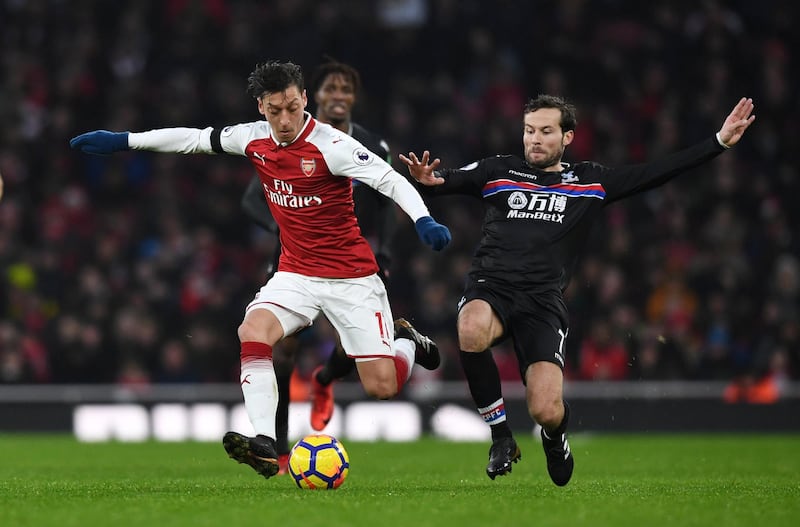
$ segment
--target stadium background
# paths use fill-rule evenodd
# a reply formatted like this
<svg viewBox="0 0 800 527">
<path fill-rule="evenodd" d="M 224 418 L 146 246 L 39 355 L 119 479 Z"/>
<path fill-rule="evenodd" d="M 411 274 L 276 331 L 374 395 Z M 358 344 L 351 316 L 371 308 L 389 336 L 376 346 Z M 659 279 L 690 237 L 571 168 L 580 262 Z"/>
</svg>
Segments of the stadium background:
<svg viewBox="0 0 800 527">
<path fill-rule="evenodd" d="M 451 168 L 495 153 L 520 153 L 521 110 L 527 98 L 542 92 L 562 94 L 579 107 L 579 128 L 566 157 L 612 165 L 652 159 L 713 134 L 739 96 L 755 99 L 757 120 L 740 145 L 726 155 L 659 189 L 610 207 L 595 231 L 568 294 L 572 323 L 568 348 L 568 386 L 604 381 L 700 383 L 714 399 L 770 403 L 797 396 L 800 367 L 798 208 L 798 44 L 796 4 L 790 1 L 732 2 L 512 1 L 445 0 L 241 2 L 219 0 L 113 1 L 4 0 L 0 5 L 0 170 L 6 182 L 0 210 L 0 381 L 4 386 L 109 384 L 142 393 L 160 384 L 236 384 L 238 369 L 237 327 L 243 308 L 263 281 L 275 239 L 247 222 L 238 202 L 251 174 L 249 164 L 238 158 L 128 153 L 105 158 L 85 156 L 69 149 L 68 138 L 91 129 L 140 130 L 159 127 L 223 125 L 260 118 L 243 88 L 255 63 L 272 58 L 297 62 L 309 74 L 326 54 L 358 67 L 365 87 L 353 114 L 356 121 L 385 135 L 394 153 L 429 149 Z M 423 247 L 403 214 L 394 247 L 390 296 L 395 310 L 438 341 L 444 354 L 443 369 L 414 379 L 420 387 L 461 380 L 454 336 L 455 309 L 482 217 L 475 201 L 443 197 L 429 203 L 434 215 L 453 230 L 454 244 L 440 255 Z M 305 375 L 330 348 L 330 334 L 323 325 L 305 337 L 299 371 Z M 508 346 L 494 349 L 504 380 L 517 384 L 516 363 Z"/>
</svg>

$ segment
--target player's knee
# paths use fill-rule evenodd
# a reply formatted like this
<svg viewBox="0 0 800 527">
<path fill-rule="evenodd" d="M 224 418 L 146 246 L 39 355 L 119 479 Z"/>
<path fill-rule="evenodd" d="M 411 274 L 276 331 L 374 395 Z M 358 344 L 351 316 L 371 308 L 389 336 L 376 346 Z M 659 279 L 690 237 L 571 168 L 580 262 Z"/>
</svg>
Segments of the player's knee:
<svg viewBox="0 0 800 527">
<path fill-rule="evenodd" d="M 563 417 L 563 405 L 560 399 L 554 400 L 536 400 L 529 398 L 528 402 L 528 406 L 530 417 L 546 429 L 552 429 L 559 426 Z"/>
<path fill-rule="evenodd" d="M 476 325 L 465 323 L 458 326 L 458 336 L 460 349 L 469 352 L 480 352 L 485 350 L 491 345 L 488 332 Z"/>
<path fill-rule="evenodd" d="M 373 378 L 362 380 L 362 384 L 365 391 L 370 397 L 381 400 L 390 399 L 396 395 L 397 389 L 396 380 L 390 377 L 377 377 Z"/>
<path fill-rule="evenodd" d="M 239 326 L 237 330 L 238 335 L 240 342 L 245 342 L 256 341 L 260 340 L 261 335 L 262 331 L 261 331 L 252 323 L 245 319 Z"/>
<path fill-rule="evenodd" d="M 458 315 L 457 329 L 460 349 L 469 352 L 481 352 L 487 349 L 491 346 L 493 339 L 491 321 L 480 313 L 474 313 L 468 309 Z"/>
</svg>

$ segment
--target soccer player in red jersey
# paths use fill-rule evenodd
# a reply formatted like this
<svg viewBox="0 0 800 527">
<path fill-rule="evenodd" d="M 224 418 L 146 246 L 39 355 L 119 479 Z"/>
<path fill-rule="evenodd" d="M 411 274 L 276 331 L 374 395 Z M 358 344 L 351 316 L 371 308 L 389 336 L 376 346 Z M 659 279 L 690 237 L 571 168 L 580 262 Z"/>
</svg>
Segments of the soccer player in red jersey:
<svg viewBox="0 0 800 527">
<path fill-rule="evenodd" d="M 282 249 L 277 273 L 255 294 L 237 331 L 241 345 L 241 384 L 245 405 L 256 436 L 250 437 L 234 432 L 226 433 L 222 443 L 230 457 L 268 478 L 280 470 L 275 442 L 278 393 L 271 352 L 276 342 L 310 325 L 319 314 L 324 314 L 337 332 L 349 357 L 353 357 L 366 394 L 378 399 L 388 399 L 397 394 L 408 379 L 415 363 L 432 370 L 440 364 L 438 350 L 427 340 L 394 339 L 393 318 L 383 282 L 377 275 L 378 267 L 372 249 L 359 230 L 353 208 L 352 179 L 372 187 L 391 198 L 413 220 L 420 239 L 435 250 L 441 250 L 451 241 L 448 228 L 434 221 L 414 185 L 351 136 L 315 119 L 306 111 L 307 99 L 301 67 L 289 62 L 270 61 L 258 65 L 248 78 L 248 93 L 256 99 L 258 111 L 266 119 L 222 128 L 167 128 L 135 133 L 98 130 L 82 134 L 70 140 L 71 147 L 90 154 L 104 155 L 130 149 L 172 153 L 232 154 L 247 157 L 256 169 L 272 215 L 279 228 Z"/>
<path fill-rule="evenodd" d="M 361 88 L 360 73 L 350 65 L 330 59 L 316 68 L 311 77 L 310 89 L 316 104 L 315 118 L 351 136 L 377 156 L 391 164 L 391 155 L 388 144 L 383 138 L 352 121 L 352 111 Z M 396 207 L 391 200 L 371 187 L 353 180 L 353 198 L 355 212 L 361 232 L 371 245 L 379 267 L 378 273 L 388 288 L 391 242 L 396 223 Z M 312 372 L 310 382 L 311 402 L 310 423 L 313 430 L 323 430 L 331 420 L 334 410 L 333 381 L 349 374 L 355 367 L 354 360 L 347 357 L 340 341 L 325 361 Z M 281 469 L 279 473 L 286 473 L 289 451 L 288 432 L 288 413 L 290 398 L 290 383 L 299 346 L 299 338 L 288 337 L 273 351 L 274 366 L 279 389 L 279 400 L 276 416 L 276 439 Z M 277 226 L 271 216 L 259 178 L 254 176 L 242 197 L 242 207 L 250 219 L 270 232 L 278 233 Z M 395 338 L 415 335 L 404 319 L 397 319 L 395 323 Z M 269 276 L 277 269 L 281 243 L 277 243 L 275 257 L 269 268 Z"/>
</svg>

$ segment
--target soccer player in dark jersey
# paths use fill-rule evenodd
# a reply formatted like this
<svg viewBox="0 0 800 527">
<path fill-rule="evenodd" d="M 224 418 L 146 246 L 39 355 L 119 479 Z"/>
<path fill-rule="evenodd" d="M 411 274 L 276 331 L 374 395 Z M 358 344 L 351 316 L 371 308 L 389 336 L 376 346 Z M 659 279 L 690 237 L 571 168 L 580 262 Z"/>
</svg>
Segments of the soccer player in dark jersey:
<svg viewBox="0 0 800 527">
<path fill-rule="evenodd" d="M 425 204 L 410 182 L 353 138 L 327 124 L 318 121 L 305 111 L 307 99 L 301 67 L 289 62 L 271 61 L 257 65 L 248 78 L 248 93 L 256 100 L 258 112 L 266 119 L 222 128 L 165 128 L 136 133 L 97 130 L 74 137 L 69 145 L 86 153 L 104 155 L 129 149 L 176 153 L 232 154 L 247 157 L 257 172 L 279 230 L 282 249 L 277 272 L 262 286 L 246 309 L 239 331 L 241 366 L 240 380 L 245 406 L 256 436 L 251 437 L 232 431 L 225 434 L 222 444 L 230 457 L 268 478 L 279 472 L 275 427 L 278 393 L 272 357 L 273 346 L 283 338 L 311 325 L 318 315 L 324 314 L 340 337 L 349 356 L 355 358 L 359 377 L 366 394 L 378 399 L 391 398 L 401 390 L 416 363 L 433 370 L 440 364 L 438 350 L 416 332 L 395 340 L 392 313 L 372 248 L 359 230 L 353 207 L 351 179 L 357 179 L 390 197 L 414 222 L 420 239 L 435 250 L 441 250 L 450 242 L 450 231 L 431 217 Z"/>
<path fill-rule="evenodd" d="M 512 464 L 520 459 L 520 451 L 507 422 L 497 367 L 488 348 L 502 339 L 511 337 L 519 365 L 530 416 L 542 427 L 541 434 L 549 474 L 555 485 L 565 486 L 572 476 L 574 461 L 566 435 L 571 410 L 563 398 L 564 343 L 570 327 L 563 295 L 591 227 L 605 205 L 655 187 L 711 159 L 737 143 L 754 119 L 752 99 L 742 98 L 727 117 L 718 133 L 698 144 L 654 162 L 613 168 L 590 162 L 568 164 L 561 161 L 566 147 L 573 141 L 576 125 L 575 108 L 557 96 L 541 95 L 525 104 L 523 119 L 524 158 L 504 154 L 475 162 L 459 169 L 437 170 L 441 162 L 425 151 L 420 159 L 413 153 L 399 156 L 425 195 L 466 194 L 482 199 L 485 206 L 482 240 L 476 250 L 459 307 L 457 326 L 462 366 L 479 413 L 491 427 L 492 441 L 486 473 L 491 478 L 511 472 Z"/>
<path fill-rule="evenodd" d="M 352 136 L 377 156 L 391 164 L 391 156 L 387 142 L 350 119 L 361 87 L 360 74 L 352 66 L 330 59 L 315 69 L 311 79 L 311 88 L 316 105 L 316 119 Z M 393 201 L 370 187 L 353 180 L 353 197 L 356 216 L 362 233 L 372 246 L 379 268 L 379 275 L 388 286 L 391 238 L 395 230 L 395 210 Z M 311 373 L 312 406 L 310 417 L 312 429 L 323 430 L 333 416 L 334 404 L 332 382 L 349 374 L 355 367 L 354 359 L 346 357 L 339 341 L 327 361 Z M 277 449 L 279 453 L 280 473 L 285 473 L 288 462 L 288 413 L 290 398 L 290 382 L 294 366 L 294 357 L 299 346 L 297 338 L 286 338 L 275 351 L 274 364 L 280 396 L 276 416 Z M 266 229 L 277 234 L 277 227 L 269 212 L 260 181 L 255 175 L 242 198 L 242 207 L 251 220 Z M 404 319 L 396 321 L 395 328 L 401 332 L 407 331 Z M 276 269 L 280 251 L 279 243 L 269 275 Z"/>
</svg>

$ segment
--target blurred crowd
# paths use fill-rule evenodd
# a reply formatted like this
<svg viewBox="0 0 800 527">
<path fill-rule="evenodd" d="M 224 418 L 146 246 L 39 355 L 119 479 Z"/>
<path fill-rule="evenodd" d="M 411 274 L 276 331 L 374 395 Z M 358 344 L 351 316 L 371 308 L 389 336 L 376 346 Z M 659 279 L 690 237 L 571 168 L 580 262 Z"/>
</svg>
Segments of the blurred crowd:
<svg viewBox="0 0 800 527">
<path fill-rule="evenodd" d="M 730 400 L 776 396 L 785 381 L 800 380 L 800 266 L 797 229 L 800 219 L 798 64 L 797 6 L 793 1 L 615 1 L 345 0 L 315 1 L 195 0 L 0 0 L 0 170 L 6 183 L 0 213 L 0 383 L 87 383 L 236 382 L 240 354 L 236 331 L 245 306 L 263 282 L 276 240 L 248 222 L 240 208 L 239 199 L 253 173 L 246 159 L 222 156 L 186 156 L 131 152 L 108 157 L 87 156 L 69 149 L 70 137 L 92 129 L 137 131 L 170 126 L 216 126 L 259 119 L 255 102 L 245 94 L 246 78 L 256 63 L 267 59 L 292 60 L 309 72 L 328 55 L 357 67 L 364 85 L 353 119 L 386 137 L 394 153 L 428 149 L 449 168 L 499 153 L 521 154 L 521 113 L 526 99 L 541 92 L 562 95 L 578 107 L 578 130 L 565 158 L 619 165 L 654 159 L 712 135 L 740 96 L 754 98 L 756 121 L 742 142 L 728 153 L 661 188 L 609 207 L 593 234 L 567 294 L 572 318 L 568 344 L 568 380 L 686 379 L 731 381 Z M 434 254 L 418 241 L 411 222 L 398 210 L 399 228 L 392 257 L 390 295 L 394 311 L 439 341 L 445 365 L 433 375 L 448 380 L 461 379 L 455 336 L 456 305 L 480 230 L 483 209 L 477 200 L 447 196 L 428 202 L 435 217 L 450 227 L 454 240 L 446 251 Z M 303 338 L 302 374 L 330 350 L 332 334 L 323 325 Z M 493 349 L 505 380 L 520 378 L 509 344 Z"/>
</svg>

